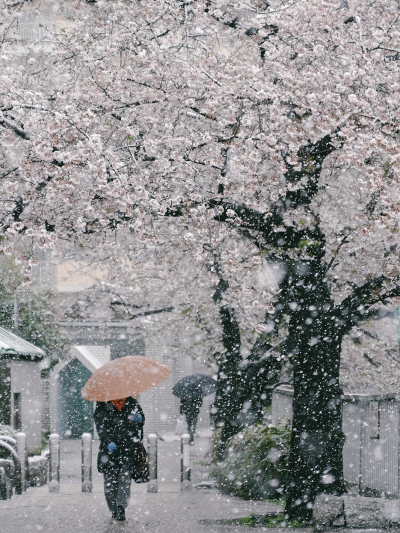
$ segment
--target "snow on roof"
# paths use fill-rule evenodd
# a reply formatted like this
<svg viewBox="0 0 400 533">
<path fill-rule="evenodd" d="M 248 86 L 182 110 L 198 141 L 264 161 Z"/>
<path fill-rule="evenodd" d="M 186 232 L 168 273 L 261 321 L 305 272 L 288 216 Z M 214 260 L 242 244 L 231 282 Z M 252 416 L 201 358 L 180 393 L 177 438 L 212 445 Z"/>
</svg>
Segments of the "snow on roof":
<svg viewBox="0 0 400 533">
<path fill-rule="evenodd" d="M 41 359 L 47 355 L 43 350 L 0 326 L 0 358 L 4 358 L 8 356 L 30 357 L 32 359 Z"/>
<path fill-rule="evenodd" d="M 106 352 L 108 347 L 82 346 L 78 346 L 74 345 L 72 349 L 72 355 L 76 357 L 89 371 L 94 372 L 110 360 L 109 353 L 107 359 L 107 353 L 102 353 L 104 350 L 99 349 L 104 347 Z"/>
</svg>

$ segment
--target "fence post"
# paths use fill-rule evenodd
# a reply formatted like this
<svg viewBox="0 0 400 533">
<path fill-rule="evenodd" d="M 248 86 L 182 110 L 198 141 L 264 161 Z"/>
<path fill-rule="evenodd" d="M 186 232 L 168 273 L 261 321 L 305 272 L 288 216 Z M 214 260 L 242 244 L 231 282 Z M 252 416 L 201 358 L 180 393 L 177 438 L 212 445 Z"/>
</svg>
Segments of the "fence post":
<svg viewBox="0 0 400 533">
<path fill-rule="evenodd" d="M 17 452 L 21 465 L 21 491 L 26 491 L 27 485 L 27 464 L 26 441 L 26 437 L 25 433 L 19 432 L 16 437 Z"/>
<path fill-rule="evenodd" d="M 81 444 L 82 468 L 81 472 L 82 478 L 81 488 L 82 492 L 92 492 L 93 487 L 92 478 L 92 437 L 90 433 L 82 433 Z"/>
<path fill-rule="evenodd" d="M 49 464 L 49 492 L 53 493 L 60 492 L 60 449 L 59 434 L 51 434 L 49 438 L 50 459 Z"/>
<path fill-rule="evenodd" d="M 158 493 L 157 465 L 157 434 L 149 434 L 148 437 L 148 446 L 147 444 L 148 452 L 149 476 L 149 481 L 147 485 L 147 492 L 154 493 Z"/>
<path fill-rule="evenodd" d="M 190 436 L 187 434 L 183 434 L 181 437 L 181 491 L 187 491 L 192 489 L 191 478 L 191 460 L 190 453 L 191 449 L 190 440 Z"/>
</svg>

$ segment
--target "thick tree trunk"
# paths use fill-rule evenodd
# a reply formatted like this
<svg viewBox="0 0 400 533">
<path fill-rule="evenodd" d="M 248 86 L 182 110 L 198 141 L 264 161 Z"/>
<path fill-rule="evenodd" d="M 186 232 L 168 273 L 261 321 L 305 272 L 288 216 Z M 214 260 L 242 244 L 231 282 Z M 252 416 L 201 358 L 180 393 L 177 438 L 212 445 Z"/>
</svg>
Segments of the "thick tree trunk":
<svg viewBox="0 0 400 533">
<path fill-rule="evenodd" d="M 342 452 L 344 437 L 342 430 L 341 393 L 339 382 L 339 374 L 341 347 L 341 337 L 338 336 L 332 302 L 326 284 L 318 279 L 318 270 L 305 278 L 302 284 L 291 291 L 299 307 L 290 320 L 289 335 L 292 339 L 294 383 L 292 440 L 289 460 L 286 493 L 287 498 L 286 511 L 290 518 L 296 518 L 302 521 L 311 521 L 314 498 L 319 493 L 342 494 L 346 492 L 343 477 L 343 467 Z"/>
<path fill-rule="evenodd" d="M 305 360 L 298 362 L 295 367 L 294 376 L 293 419 L 291 448 L 290 452 L 286 493 L 287 497 L 286 511 L 290 517 L 307 521 L 311 519 L 313 504 L 316 495 L 321 492 L 340 494 L 346 492 L 343 479 L 342 447 L 344 442 L 342 429 L 341 394 L 338 382 L 340 351 L 326 350 L 321 346 L 309 351 Z"/>
</svg>

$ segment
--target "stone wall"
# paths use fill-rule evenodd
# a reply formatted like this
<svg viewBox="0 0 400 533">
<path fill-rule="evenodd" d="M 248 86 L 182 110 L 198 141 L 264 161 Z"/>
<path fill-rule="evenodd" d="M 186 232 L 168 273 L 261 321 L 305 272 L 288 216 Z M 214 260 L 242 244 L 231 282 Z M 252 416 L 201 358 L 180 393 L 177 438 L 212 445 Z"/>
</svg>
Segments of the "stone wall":
<svg viewBox="0 0 400 533">
<path fill-rule="evenodd" d="M 344 527 L 354 529 L 381 529 L 391 527 L 399 527 L 400 523 L 400 501 L 381 498 L 375 498 L 344 496 L 340 497 L 324 494 L 320 494 L 316 499 L 314 503 L 313 516 L 317 529 L 329 529 L 333 527 Z"/>
</svg>

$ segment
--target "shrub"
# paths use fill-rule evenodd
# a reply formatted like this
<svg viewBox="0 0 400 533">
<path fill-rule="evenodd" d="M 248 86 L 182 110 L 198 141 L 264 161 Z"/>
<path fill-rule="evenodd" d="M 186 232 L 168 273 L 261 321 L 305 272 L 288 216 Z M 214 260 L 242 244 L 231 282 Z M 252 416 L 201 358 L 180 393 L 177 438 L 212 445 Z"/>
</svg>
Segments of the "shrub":
<svg viewBox="0 0 400 533">
<path fill-rule="evenodd" d="M 282 497 L 289 453 L 291 429 L 289 420 L 285 423 L 281 423 L 275 426 L 261 422 L 247 428 L 237 435 L 231 438 L 228 444 L 228 456 L 223 462 L 217 464 L 214 473 L 219 488 L 224 492 L 247 499 L 276 499 Z"/>
<path fill-rule="evenodd" d="M 0 435 L 5 436 L 7 436 L 15 438 L 17 434 L 17 431 L 16 431 L 10 426 L 3 424 L 0 423 Z"/>
</svg>

